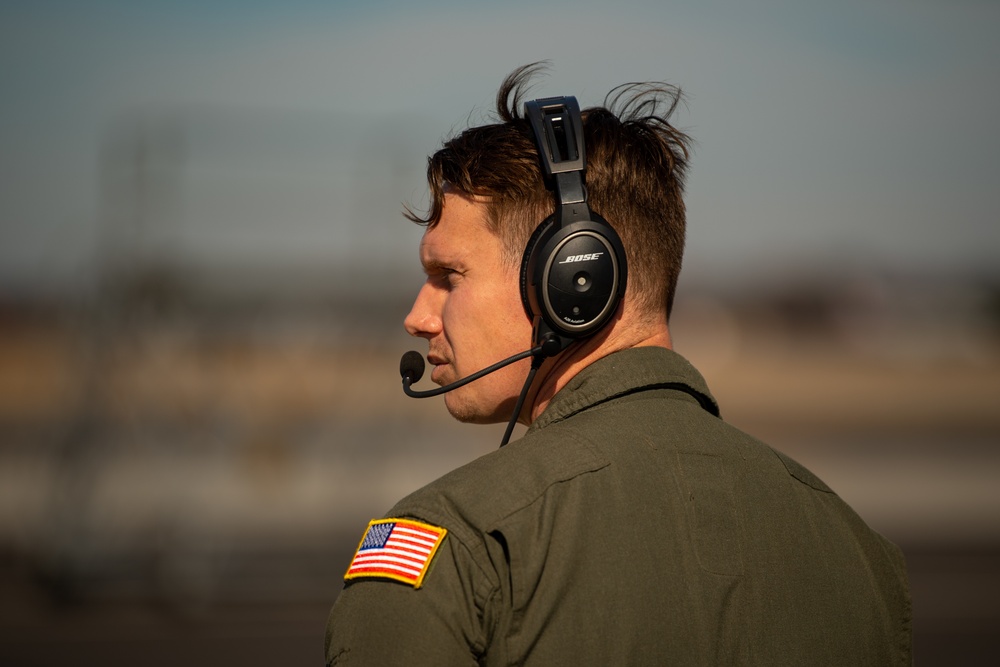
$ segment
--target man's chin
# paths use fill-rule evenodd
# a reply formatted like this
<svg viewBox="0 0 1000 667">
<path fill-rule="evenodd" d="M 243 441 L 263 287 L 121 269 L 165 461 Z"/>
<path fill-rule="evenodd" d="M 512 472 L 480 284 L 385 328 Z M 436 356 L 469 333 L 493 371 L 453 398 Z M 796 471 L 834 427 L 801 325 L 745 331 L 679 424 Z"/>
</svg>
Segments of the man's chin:
<svg viewBox="0 0 1000 667">
<path fill-rule="evenodd" d="M 458 421 L 464 423 L 484 425 L 505 422 L 509 419 L 509 410 L 504 414 L 503 408 L 497 405 L 495 410 L 488 410 L 467 401 L 463 400 L 461 396 L 455 396 L 456 391 L 445 395 L 445 404 L 450 415 Z"/>
</svg>

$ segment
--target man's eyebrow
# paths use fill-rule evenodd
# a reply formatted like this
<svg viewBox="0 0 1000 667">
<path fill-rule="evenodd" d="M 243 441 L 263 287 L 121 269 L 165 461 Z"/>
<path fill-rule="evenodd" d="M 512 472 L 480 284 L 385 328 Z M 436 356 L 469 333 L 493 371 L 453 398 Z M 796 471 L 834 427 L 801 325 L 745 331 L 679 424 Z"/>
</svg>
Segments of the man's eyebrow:
<svg viewBox="0 0 1000 667">
<path fill-rule="evenodd" d="M 427 259 L 421 258 L 421 264 L 425 273 L 429 274 L 436 273 L 446 270 L 450 270 L 454 268 L 451 263 L 445 262 L 435 258 L 431 258 Z"/>
<path fill-rule="evenodd" d="M 433 249 L 435 251 L 426 253 L 420 252 L 420 262 L 425 272 L 447 270 L 459 270 L 463 268 L 464 262 L 461 257 L 453 253 L 440 254 L 440 249 Z"/>
</svg>

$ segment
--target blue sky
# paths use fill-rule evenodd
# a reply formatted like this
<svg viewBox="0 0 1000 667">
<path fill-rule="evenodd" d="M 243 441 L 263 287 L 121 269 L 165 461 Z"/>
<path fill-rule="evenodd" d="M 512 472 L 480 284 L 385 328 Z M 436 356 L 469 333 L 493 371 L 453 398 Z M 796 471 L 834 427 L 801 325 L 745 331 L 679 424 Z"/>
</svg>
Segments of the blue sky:
<svg viewBox="0 0 1000 667">
<path fill-rule="evenodd" d="M 415 232 L 398 221 L 399 202 L 420 198 L 422 160 L 447 134 L 483 117 L 503 76 L 519 64 L 546 58 L 552 69 L 536 88 L 538 95 L 575 94 L 584 105 L 598 103 L 609 89 L 628 80 L 664 80 L 681 86 L 689 97 L 677 120 L 697 141 L 689 186 L 689 274 L 731 279 L 779 267 L 853 264 L 936 270 L 994 266 L 1000 243 L 1000 206 L 997 201 L 1000 100 L 999 4 L 972 0 L 693 2 L 389 2 L 136 2 L 5 2 L 0 9 L 0 279 L 0 289 L 73 286 L 92 275 L 109 211 L 109 148 L 140 126 L 155 135 L 166 124 L 185 138 L 185 157 L 167 202 L 144 231 L 146 243 L 165 243 L 202 261 L 270 258 L 273 263 L 356 261 L 361 267 L 415 260 Z M 241 158 L 213 149 L 213 126 L 248 144 Z M 275 196 L 247 196 L 263 178 Z"/>
</svg>

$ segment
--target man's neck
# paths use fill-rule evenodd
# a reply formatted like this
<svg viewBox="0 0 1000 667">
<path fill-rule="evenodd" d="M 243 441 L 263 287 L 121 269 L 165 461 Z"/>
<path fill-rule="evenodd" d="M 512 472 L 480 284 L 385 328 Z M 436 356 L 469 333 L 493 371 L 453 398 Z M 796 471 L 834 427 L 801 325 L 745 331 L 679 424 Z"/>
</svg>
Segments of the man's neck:
<svg viewBox="0 0 1000 667">
<path fill-rule="evenodd" d="M 536 379 L 537 390 L 530 396 L 520 421 L 530 425 L 546 408 L 555 395 L 586 367 L 600 359 L 618 351 L 638 347 L 656 346 L 672 349 L 672 343 L 668 327 L 665 322 L 649 327 L 638 329 L 631 327 L 622 327 L 619 321 L 604 335 L 585 340 L 570 347 L 564 353 L 545 363 L 539 371 L 540 379 Z"/>
</svg>

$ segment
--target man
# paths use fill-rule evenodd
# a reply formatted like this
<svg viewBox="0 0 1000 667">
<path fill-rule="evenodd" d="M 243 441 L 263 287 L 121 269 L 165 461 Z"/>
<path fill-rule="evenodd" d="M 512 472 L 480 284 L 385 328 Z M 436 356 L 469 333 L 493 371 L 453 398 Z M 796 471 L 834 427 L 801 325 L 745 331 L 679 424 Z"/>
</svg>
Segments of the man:
<svg viewBox="0 0 1000 667">
<path fill-rule="evenodd" d="M 511 73 L 498 93 L 499 123 L 466 130 L 431 157 L 427 174 L 433 198 L 425 230 L 419 252 L 427 277 L 404 324 L 409 334 L 428 340 L 433 382 L 443 386 L 532 347 L 535 354 L 446 394 L 447 409 L 458 420 L 483 424 L 516 419 L 530 427 L 522 438 L 451 473 L 401 501 L 365 531 L 327 626 L 327 660 L 329 665 L 632 665 L 691 664 L 881 665 L 910 663 L 910 605 L 905 566 L 899 549 L 872 531 L 816 477 L 795 462 L 723 422 L 702 377 L 671 348 L 668 319 L 681 261 L 685 221 L 682 194 L 688 139 L 668 123 L 679 92 L 666 86 L 630 86 L 578 117 L 568 98 L 528 103 L 528 119 L 517 113 L 525 86 L 536 66 Z M 536 269 L 544 264 L 543 274 L 567 267 L 571 287 L 587 297 L 601 266 L 608 267 L 592 320 L 548 309 L 561 292 L 537 284 Z M 545 256 L 538 240 L 565 226 L 597 250 Z M 574 140 L 582 138 L 587 168 L 561 166 L 575 157 Z"/>
</svg>

